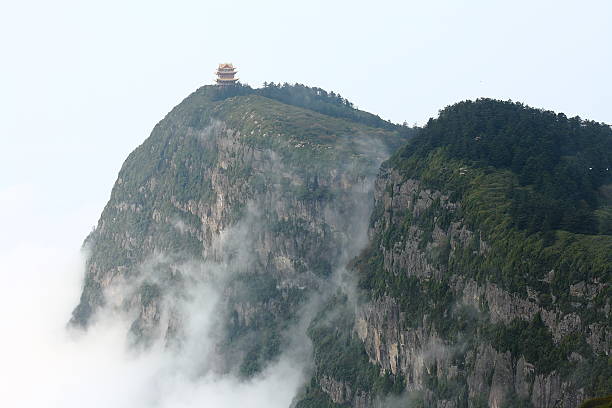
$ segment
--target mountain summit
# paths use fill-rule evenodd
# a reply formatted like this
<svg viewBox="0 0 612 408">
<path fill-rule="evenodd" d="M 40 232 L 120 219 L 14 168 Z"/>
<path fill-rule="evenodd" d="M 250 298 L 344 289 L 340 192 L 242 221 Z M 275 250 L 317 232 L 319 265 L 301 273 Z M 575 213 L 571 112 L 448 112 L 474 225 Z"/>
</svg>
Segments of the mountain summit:
<svg viewBox="0 0 612 408">
<path fill-rule="evenodd" d="M 612 393 L 610 306 L 610 274 L 612 270 L 612 131 L 608 126 L 508 102 L 483 99 L 449 106 L 422 129 L 395 125 L 356 108 L 342 96 L 318 88 L 270 84 L 259 90 L 239 84 L 225 87 L 206 86 L 191 94 L 156 125 L 150 137 L 127 158 L 96 228 L 84 242 L 89 253 L 82 296 L 70 323 L 85 328 L 109 310 L 129 321 L 129 337 L 135 347 L 149 348 L 156 343 L 177 352 L 189 346 L 198 350 L 199 371 L 252 379 L 283 358 L 303 368 L 305 380 L 292 405 L 299 407 L 373 407 L 402 405 L 452 407 L 575 407 L 586 398 Z M 204 306 L 213 304 L 215 319 L 199 320 Z"/>
</svg>

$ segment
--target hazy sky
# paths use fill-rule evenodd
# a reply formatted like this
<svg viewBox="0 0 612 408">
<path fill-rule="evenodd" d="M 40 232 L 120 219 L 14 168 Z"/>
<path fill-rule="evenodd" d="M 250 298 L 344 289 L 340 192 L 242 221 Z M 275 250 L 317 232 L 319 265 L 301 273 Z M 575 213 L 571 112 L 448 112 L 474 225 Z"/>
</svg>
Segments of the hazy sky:
<svg viewBox="0 0 612 408">
<path fill-rule="evenodd" d="M 57 221 L 58 216 L 83 214 L 77 223 L 79 241 L 97 220 L 124 157 L 147 137 L 155 123 L 194 89 L 213 80 L 217 62 L 232 61 L 239 68 L 242 81 L 258 87 L 263 81 L 298 82 L 339 92 L 360 107 L 397 122 L 423 123 L 440 109 L 459 100 L 483 96 L 515 100 L 612 124 L 612 45 L 612 3 L 605 1 L 302 1 L 53 1 L 2 1 L 0 8 L 0 135 L 4 153 L 0 165 L 0 222 L 15 226 L 29 220 L 14 216 L 13 211 L 25 212 L 30 220 L 36 219 L 39 234 L 47 222 Z M 21 227 L 0 242 L 32 239 Z"/>
<path fill-rule="evenodd" d="M 74 358 L 73 351 L 57 337 L 78 297 L 81 268 L 76 253 L 84 237 L 97 221 L 122 162 L 171 108 L 202 84 L 212 83 L 217 63 L 228 61 L 237 65 L 242 81 L 258 87 L 265 81 L 298 82 L 338 92 L 361 108 L 397 122 L 424 123 L 446 105 L 469 98 L 490 97 L 512 100 L 612 124 L 612 2 L 606 1 L 334 1 L 97 1 L 6 1 L 0 2 L 0 226 L 0 318 L 6 330 L 0 338 L 3 366 L 0 371 L 0 389 L 18 366 L 25 378 L 37 371 L 42 382 L 56 371 L 38 372 L 41 362 L 53 366 Z M 28 382 L 13 385 L 13 395 L 31 392 Z M 101 345 L 84 344 L 79 350 L 89 357 L 88 348 Z M 78 373 L 65 366 L 63 373 Z M 87 368 L 87 358 L 78 360 Z M 52 331 L 56 338 L 45 338 Z"/>
</svg>

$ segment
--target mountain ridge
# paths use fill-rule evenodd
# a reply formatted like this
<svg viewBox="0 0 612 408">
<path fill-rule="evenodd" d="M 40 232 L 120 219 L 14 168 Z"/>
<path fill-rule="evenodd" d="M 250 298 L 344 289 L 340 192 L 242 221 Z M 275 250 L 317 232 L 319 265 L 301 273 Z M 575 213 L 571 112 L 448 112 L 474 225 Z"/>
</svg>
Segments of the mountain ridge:
<svg viewBox="0 0 612 408">
<path fill-rule="evenodd" d="M 608 230 L 607 174 L 584 171 L 584 164 L 598 169 L 610 162 L 612 141 L 609 127 L 505 102 L 486 99 L 449 106 L 421 130 L 387 123 L 357 112 L 354 120 L 350 102 L 309 87 L 269 86 L 261 92 L 279 93 L 274 100 L 249 88 L 221 89 L 209 86 L 198 89 L 171 111 L 125 162 L 97 226 L 85 242 L 90 249 L 83 294 L 70 322 L 85 328 L 100 310 L 110 308 L 131 317 L 130 337 L 145 348 L 158 340 L 170 344 L 186 336 L 191 316 L 183 305 L 193 301 L 202 282 L 215 281 L 224 298 L 217 305 L 220 318 L 213 330 L 216 346 L 201 364 L 245 378 L 256 376 L 294 346 L 297 338 L 309 337 L 312 349 L 310 378 L 293 403 L 298 408 L 330 406 L 376 407 L 408 400 L 417 406 L 577 406 L 583 399 L 611 392 L 609 304 L 612 243 Z M 542 166 L 538 156 L 548 153 L 535 142 L 553 140 L 564 140 Z M 533 216 L 528 207 L 540 199 L 539 215 L 560 208 L 558 217 L 547 221 Z M 322 97 L 315 106 L 342 109 L 332 116 L 307 108 L 313 93 Z M 550 178 L 564 172 L 580 177 L 572 197 L 564 195 L 571 177 Z M 591 219 L 587 235 L 577 227 Z M 573 207 L 583 213 L 569 222 Z M 573 137 L 558 136 L 564 125 Z M 297 106 L 278 101 L 291 96 Z M 523 143 L 537 149 L 516 150 Z M 370 127 L 362 121 L 375 121 L 380 127 Z M 570 142 L 579 148 L 563 147 Z"/>
</svg>

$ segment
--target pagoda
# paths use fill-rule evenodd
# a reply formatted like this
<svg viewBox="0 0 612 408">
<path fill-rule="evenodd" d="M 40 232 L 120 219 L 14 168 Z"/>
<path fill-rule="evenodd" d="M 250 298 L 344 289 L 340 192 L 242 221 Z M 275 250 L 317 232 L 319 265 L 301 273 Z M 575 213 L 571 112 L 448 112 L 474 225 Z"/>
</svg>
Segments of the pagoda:
<svg viewBox="0 0 612 408">
<path fill-rule="evenodd" d="M 218 66 L 216 73 L 217 77 L 216 82 L 219 86 L 235 85 L 238 80 L 235 76 L 237 72 L 234 66 L 230 63 L 223 63 Z"/>
</svg>

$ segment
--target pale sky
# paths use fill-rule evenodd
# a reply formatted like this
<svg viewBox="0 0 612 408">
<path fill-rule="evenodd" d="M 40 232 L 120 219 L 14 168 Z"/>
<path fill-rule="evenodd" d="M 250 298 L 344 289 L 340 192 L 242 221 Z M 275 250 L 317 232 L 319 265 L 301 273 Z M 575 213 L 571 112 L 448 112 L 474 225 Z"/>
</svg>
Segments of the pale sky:
<svg viewBox="0 0 612 408">
<path fill-rule="evenodd" d="M 55 1 L 3 1 L 0 6 L 0 135 L 4 153 L 0 165 L 0 218 L 4 231 L 0 245 L 43 238 L 46 233 L 56 241 L 57 225 L 74 225 L 74 246 L 96 222 L 125 156 L 147 137 L 153 127 L 169 110 L 199 86 L 212 82 L 218 62 L 234 62 L 242 81 L 258 87 L 265 81 L 298 82 L 339 92 L 360 107 L 393 121 L 423 124 L 446 105 L 469 98 L 486 97 L 508 99 L 612 124 L 612 66 L 612 3 L 607 1 L 302 1 Z M 23 226 L 31 222 L 36 234 Z"/>
</svg>

